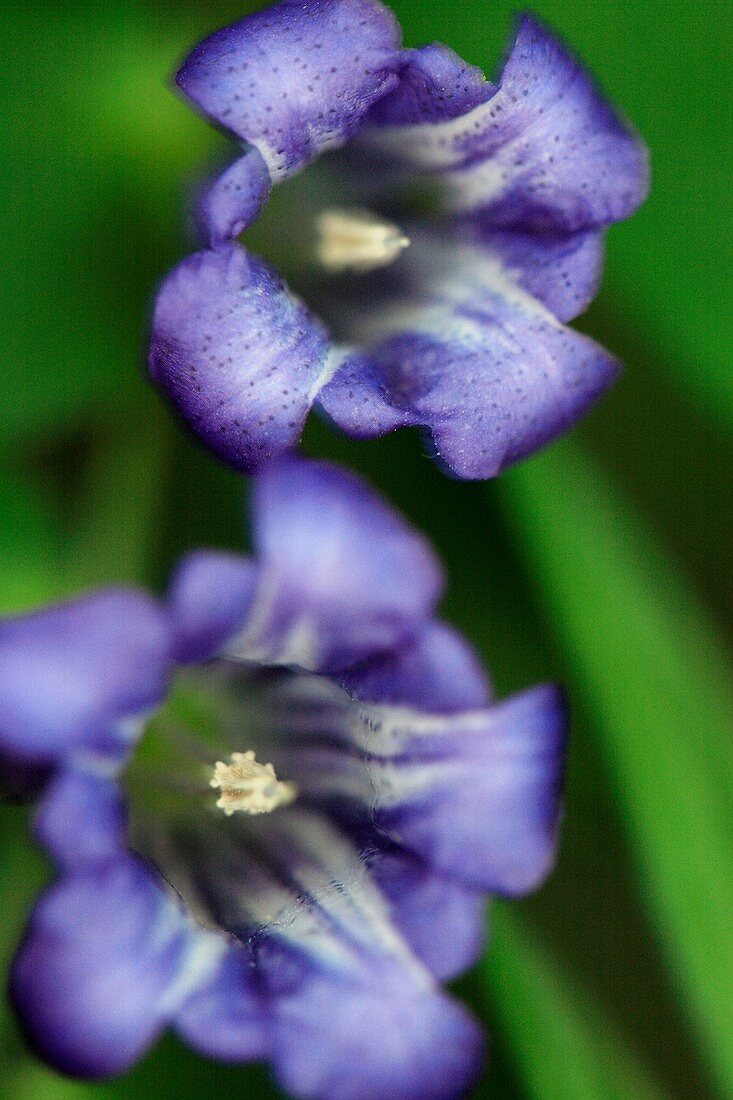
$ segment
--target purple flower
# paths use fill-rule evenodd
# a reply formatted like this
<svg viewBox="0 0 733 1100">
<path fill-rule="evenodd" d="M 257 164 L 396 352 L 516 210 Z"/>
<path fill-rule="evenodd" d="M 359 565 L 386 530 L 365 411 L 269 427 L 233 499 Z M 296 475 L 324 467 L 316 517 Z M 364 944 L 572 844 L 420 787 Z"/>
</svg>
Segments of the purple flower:
<svg viewBox="0 0 733 1100">
<path fill-rule="evenodd" d="M 177 82 L 193 103 L 243 145 L 243 152 L 204 193 L 199 212 L 206 248 L 177 265 L 158 293 L 149 360 L 152 375 L 204 442 L 225 462 L 248 472 L 296 445 L 312 405 L 352 438 L 375 437 L 403 426 L 419 426 L 445 468 L 461 478 L 486 478 L 531 452 L 574 423 L 614 378 L 618 366 L 605 350 L 565 325 L 585 309 L 598 287 L 605 227 L 632 214 L 647 192 L 646 154 L 641 142 L 608 107 L 574 57 L 536 20 L 524 15 L 496 84 L 441 45 L 401 50 L 395 18 L 378 0 L 282 0 L 199 43 L 177 74 Z M 281 257 L 288 283 L 235 238 L 261 214 L 253 244 Z M 277 202 L 266 208 L 273 186 L 285 182 Z"/>
<path fill-rule="evenodd" d="M 468 645 L 433 615 L 442 577 L 429 547 L 357 480 L 333 467 L 286 457 L 270 465 L 254 485 L 254 559 L 204 550 L 181 562 L 164 605 L 132 590 L 104 591 L 0 625 L 0 751 L 20 762 L 52 771 L 36 816 L 36 835 L 54 862 L 57 878 L 37 903 L 13 968 L 12 997 L 32 1042 L 49 1062 L 70 1074 L 93 1077 L 122 1072 L 138 1059 L 162 1029 L 171 1025 L 197 1051 L 224 1060 L 268 1059 L 282 1088 L 299 1097 L 339 1100 L 455 1097 L 461 1095 L 476 1073 L 482 1047 L 477 1025 L 438 985 L 467 967 L 480 950 L 484 893 L 518 895 L 538 885 L 553 861 L 566 720 L 557 689 L 543 685 L 496 704 Z"/>
</svg>

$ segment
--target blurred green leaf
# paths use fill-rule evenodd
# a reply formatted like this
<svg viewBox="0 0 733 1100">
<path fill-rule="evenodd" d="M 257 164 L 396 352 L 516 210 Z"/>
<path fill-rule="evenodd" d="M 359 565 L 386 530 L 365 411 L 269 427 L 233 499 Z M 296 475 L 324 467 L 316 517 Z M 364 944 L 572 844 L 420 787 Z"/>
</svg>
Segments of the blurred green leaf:
<svg viewBox="0 0 733 1100">
<path fill-rule="evenodd" d="M 140 367 L 144 331 L 152 291 L 177 253 L 182 252 L 183 205 L 190 174 L 203 170 L 205 151 L 220 139 L 171 93 L 167 82 L 180 54 L 197 33 L 192 16 L 157 5 L 109 0 L 99 5 L 71 2 L 51 13 L 42 5 L 10 3 L 3 10 L 5 62 L 0 73 L 0 94 L 7 105 L 0 133 L 0 181 L 6 201 L 0 206 L 0 246 L 6 275 L 0 286 L 0 307 L 5 321 L 4 385 L 13 398 L 0 403 L 0 430 L 4 443 L 77 424 L 91 411 L 133 409 L 150 398 Z"/>
<path fill-rule="evenodd" d="M 731 792 L 733 788 L 733 707 L 730 657 L 695 600 L 642 523 L 618 497 L 602 470 L 589 461 L 572 441 L 565 441 L 531 462 L 518 467 L 503 479 L 502 493 L 549 619 L 579 682 L 586 686 L 585 706 L 595 716 L 614 793 L 637 854 L 641 896 L 655 924 L 682 1002 L 704 1045 L 713 1074 L 733 1093 L 733 1034 L 729 1025 L 733 996 L 733 908 Z"/>
<path fill-rule="evenodd" d="M 513 1052 L 515 1070 L 533 1100 L 588 1100 L 611 1096 L 616 1100 L 661 1100 L 662 1091 L 629 1047 L 628 1041 L 601 1012 L 588 991 L 576 988 L 531 935 L 520 918 L 507 905 L 496 903 L 492 910 L 493 935 L 491 948 L 481 970 L 504 1040 Z"/>
<path fill-rule="evenodd" d="M 121 581 L 143 583 L 150 581 L 152 563 L 160 546 L 162 519 L 167 516 L 167 493 L 170 480 L 174 425 L 167 411 L 151 400 L 150 407 L 131 423 L 121 426 L 99 425 L 90 458 L 82 480 L 80 496 L 67 541 L 68 571 L 71 587 L 89 586 Z"/>
<path fill-rule="evenodd" d="M 41 493 L 19 472 L 12 470 L 0 471 L 0 612 L 8 613 L 26 610 L 59 594 L 61 587 L 61 553 L 60 532 Z"/>
</svg>

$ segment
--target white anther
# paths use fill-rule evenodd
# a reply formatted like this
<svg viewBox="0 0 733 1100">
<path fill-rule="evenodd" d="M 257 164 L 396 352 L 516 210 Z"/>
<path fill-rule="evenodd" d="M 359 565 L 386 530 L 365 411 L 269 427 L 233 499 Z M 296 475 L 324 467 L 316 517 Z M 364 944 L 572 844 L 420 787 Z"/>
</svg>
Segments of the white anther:
<svg viewBox="0 0 733 1100">
<path fill-rule="evenodd" d="M 327 270 L 335 273 L 345 271 L 364 273 L 391 264 L 411 242 L 397 225 L 366 210 L 358 208 L 332 208 L 321 213 L 316 222 L 317 239 L 316 252 L 319 263 Z"/>
<path fill-rule="evenodd" d="M 268 813 L 281 806 L 291 803 L 298 796 L 295 784 L 278 780 L 272 763 L 262 764 L 257 762 L 253 750 L 243 753 L 231 753 L 230 765 L 217 760 L 210 783 L 211 787 L 220 789 L 221 795 L 216 804 L 228 817 L 237 811 L 252 815 Z"/>
</svg>

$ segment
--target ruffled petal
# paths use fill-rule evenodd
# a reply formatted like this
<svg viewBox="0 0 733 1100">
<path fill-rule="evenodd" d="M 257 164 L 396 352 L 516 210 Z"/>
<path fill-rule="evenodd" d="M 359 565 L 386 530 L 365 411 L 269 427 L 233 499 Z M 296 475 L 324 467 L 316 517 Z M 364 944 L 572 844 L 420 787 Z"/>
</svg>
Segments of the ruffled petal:
<svg viewBox="0 0 733 1100">
<path fill-rule="evenodd" d="M 473 332 L 453 326 L 452 339 L 442 340 L 417 333 L 394 338 L 377 351 L 384 371 L 401 376 L 412 371 L 429 392 L 415 395 L 415 402 L 433 440 L 429 450 L 447 471 L 462 479 L 490 479 L 513 463 L 535 452 L 572 426 L 610 385 L 618 370 L 617 362 L 594 341 L 546 320 L 533 319 L 508 312 L 503 324 L 487 313 L 465 323 Z"/>
<path fill-rule="evenodd" d="M 156 603 L 133 590 L 108 590 L 0 623 L 0 748 L 22 761 L 54 762 L 80 745 L 114 750 L 122 735 L 117 730 L 122 719 L 144 711 L 159 701 L 164 692 L 169 667 L 170 637 L 164 613 Z"/>
<path fill-rule="evenodd" d="M 444 623 L 432 622 L 425 626 L 418 636 L 394 653 L 378 657 L 349 672 L 343 681 L 345 689 L 356 699 L 373 704 L 408 706 L 425 711 L 448 713 L 483 707 L 489 704 L 491 692 L 485 673 L 474 651 L 457 632 Z"/>
<path fill-rule="evenodd" d="M 29 1037 L 44 1058 L 62 1072 L 81 1077 L 100 1077 L 123 1072 L 141 1056 L 168 1020 L 171 999 L 188 963 L 190 936 L 176 907 L 141 865 L 122 857 L 110 865 L 60 880 L 42 896 L 33 913 L 27 935 L 16 957 L 11 980 L 11 996 Z"/>
<path fill-rule="evenodd" d="M 188 424 L 222 460 L 248 473 L 297 443 L 314 397 L 326 377 L 329 345 L 322 327 L 288 291 L 270 267 L 235 244 L 186 257 L 168 276 L 159 291 L 154 315 L 149 364 L 153 379 L 164 389 Z"/>
<path fill-rule="evenodd" d="M 642 143 L 607 105 L 575 58 L 538 21 L 523 15 L 495 94 L 464 114 L 446 120 L 374 127 L 369 134 L 369 142 L 407 165 L 430 172 L 448 209 L 460 214 L 481 212 L 492 224 L 538 230 L 571 231 L 604 226 L 629 216 L 645 197 L 648 186 L 647 157 Z"/>
<path fill-rule="evenodd" d="M 258 571 L 255 562 L 234 554 L 214 551 L 197 551 L 186 556 L 179 564 L 173 576 L 168 599 L 175 636 L 175 656 L 180 663 L 199 662 L 213 656 L 225 643 L 240 631 L 251 607 L 255 592 Z"/>
<path fill-rule="evenodd" d="M 177 73 L 177 83 L 191 100 L 228 131 L 256 147 L 266 163 L 273 180 L 282 179 L 318 155 L 322 150 L 342 144 L 355 132 L 371 105 L 394 86 L 399 62 L 399 29 L 389 9 L 374 0 L 283 0 L 211 35 L 197 46 Z"/>
<path fill-rule="evenodd" d="M 413 292 L 387 307 L 353 316 L 354 336 L 368 344 L 373 376 L 379 378 L 384 399 L 430 431 L 436 456 L 451 473 L 462 478 L 488 478 L 550 441 L 577 421 L 614 379 L 618 368 L 614 358 L 587 337 L 565 327 L 526 287 L 541 291 L 542 297 L 573 313 L 572 298 L 585 299 L 592 276 L 594 245 L 570 252 L 567 270 L 558 255 L 537 246 L 519 257 L 517 247 L 503 245 L 494 253 L 484 248 L 417 234 L 405 262 Z M 341 420 L 345 402 L 331 401 L 328 414 L 348 432 L 351 427 L 350 412 Z M 530 271 L 530 260 L 540 252 L 546 265 Z"/>
<path fill-rule="evenodd" d="M 221 1061 L 246 1062 L 267 1058 L 270 1045 L 265 1004 L 255 985 L 252 966 L 247 954 L 239 946 L 232 946 L 227 951 L 211 977 L 186 1000 L 175 1016 L 174 1025 L 183 1040 L 199 1053 Z"/>
<path fill-rule="evenodd" d="M 396 645 L 422 627 L 442 588 L 441 570 L 428 544 L 356 477 L 334 466 L 286 456 L 266 468 L 255 481 L 253 503 L 254 539 L 261 577 L 251 614 L 240 637 L 226 648 L 227 653 L 251 660 L 296 665 L 305 669 L 321 671 L 343 668 Z"/>
<path fill-rule="evenodd" d="M 250 146 L 243 156 L 237 159 L 209 184 L 202 194 L 198 206 L 198 217 L 206 242 L 213 248 L 235 238 L 258 217 L 270 194 L 271 182 L 267 166 L 256 148 Z"/>
</svg>

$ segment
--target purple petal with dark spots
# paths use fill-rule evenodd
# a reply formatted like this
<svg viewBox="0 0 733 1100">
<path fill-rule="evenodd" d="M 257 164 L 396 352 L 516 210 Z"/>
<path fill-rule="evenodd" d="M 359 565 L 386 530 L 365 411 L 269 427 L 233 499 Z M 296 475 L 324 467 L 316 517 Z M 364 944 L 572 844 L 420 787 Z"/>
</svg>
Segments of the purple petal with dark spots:
<svg viewBox="0 0 733 1100">
<path fill-rule="evenodd" d="M 492 97 L 496 90 L 479 69 L 466 63 L 448 47 L 437 42 L 417 49 L 403 51 L 398 83 L 395 88 L 374 105 L 366 122 L 381 125 L 413 125 L 421 123 L 430 124 L 462 116 Z"/>
<path fill-rule="evenodd" d="M 176 80 L 188 97 L 223 128 L 257 148 L 267 164 L 273 179 L 281 179 L 316 156 L 321 150 L 343 143 L 359 126 L 371 105 L 395 85 L 399 54 L 399 29 L 389 9 L 373 0 L 281 0 L 273 5 L 211 35 L 196 47 L 178 72 Z"/>
<path fill-rule="evenodd" d="M 401 120 L 387 98 L 375 114 L 389 120 L 389 125 L 375 125 L 368 138 L 374 146 L 415 171 L 428 172 L 449 211 L 478 214 L 490 225 L 547 231 L 574 231 L 605 226 L 629 216 L 645 197 L 648 186 L 648 167 L 644 145 L 610 108 L 576 58 L 541 24 L 526 14 L 520 20 L 516 37 L 494 94 L 458 116 L 415 123 L 412 103 Z"/>
<path fill-rule="evenodd" d="M 220 458 L 239 469 L 251 471 L 297 443 L 325 367 L 329 346 L 321 325 L 291 296 L 272 269 L 236 244 L 194 254 L 180 263 L 166 278 L 157 296 L 149 358 L 150 372 L 192 428 Z"/>
<path fill-rule="evenodd" d="M 198 205 L 198 217 L 206 242 L 213 248 L 235 238 L 258 217 L 270 194 L 271 182 L 267 166 L 256 148 L 250 146 L 244 154 L 230 165 L 208 185 L 200 197 Z"/>
</svg>

